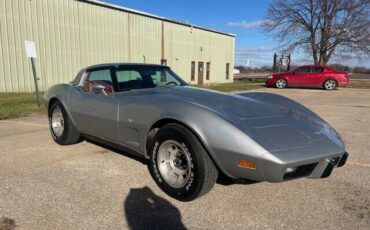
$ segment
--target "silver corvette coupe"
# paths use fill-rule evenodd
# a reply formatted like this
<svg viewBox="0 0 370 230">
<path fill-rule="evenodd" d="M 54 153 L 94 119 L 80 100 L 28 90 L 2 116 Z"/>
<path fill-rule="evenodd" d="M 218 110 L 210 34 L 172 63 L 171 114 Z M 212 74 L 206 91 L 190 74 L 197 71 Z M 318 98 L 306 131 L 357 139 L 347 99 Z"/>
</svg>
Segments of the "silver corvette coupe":
<svg viewBox="0 0 370 230">
<path fill-rule="evenodd" d="M 86 138 L 134 154 L 139 154 L 148 160 L 148 166 L 152 176 L 161 189 L 169 195 L 179 200 L 186 201 L 193 200 L 209 192 L 220 175 L 235 179 L 246 179 L 258 181 L 281 182 L 302 177 L 317 178 L 324 178 L 329 176 L 334 168 L 343 166 L 348 156 L 343 142 L 339 134 L 326 122 L 317 115 L 297 102 L 274 94 L 253 92 L 240 94 L 226 94 L 208 90 L 190 87 L 168 67 L 157 65 L 135 64 L 101 64 L 82 69 L 71 83 L 54 86 L 45 93 L 44 97 L 48 112 L 51 134 L 56 143 L 63 145 L 75 144 Z"/>
</svg>

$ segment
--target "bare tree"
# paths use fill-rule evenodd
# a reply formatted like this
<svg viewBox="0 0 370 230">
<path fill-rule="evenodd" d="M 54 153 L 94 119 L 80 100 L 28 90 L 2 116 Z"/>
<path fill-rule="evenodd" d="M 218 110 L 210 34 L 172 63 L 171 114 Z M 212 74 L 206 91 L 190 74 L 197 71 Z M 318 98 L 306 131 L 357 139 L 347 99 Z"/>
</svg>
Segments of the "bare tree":
<svg viewBox="0 0 370 230">
<path fill-rule="evenodd" d="M 350 56 L 362 54 L 367 56 L 370 55 L 370 0 L 274 0 L 269 6 L 267 10 L 264 27 L 267 33 L 280 42 L 281 48 L 285 51 L 292 51 L 296 49 L 304 49 L 312 53 L 315 64 L 326 64 L 333 55 Z"/>
</svg>

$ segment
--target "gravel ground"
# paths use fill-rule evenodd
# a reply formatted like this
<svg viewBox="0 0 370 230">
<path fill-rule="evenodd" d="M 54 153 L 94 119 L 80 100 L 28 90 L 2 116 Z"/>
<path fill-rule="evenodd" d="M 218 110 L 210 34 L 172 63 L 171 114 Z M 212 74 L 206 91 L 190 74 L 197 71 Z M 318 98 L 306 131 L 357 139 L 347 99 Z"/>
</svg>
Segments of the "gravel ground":
<svg viewBox="0 0 370 230">
<path fill-rule="evenodd" d="M 334 171 L 331 177 L 319 180 L 301 179 L 283 183 L 273 183 L 235 184 L 229 185 L 217 184 L 209 194 L 193 202 L 187 203 L 179 202 L 165 195 L 155 184 L 142 160 L 86 142 L 71 146 L 59 146 L 53 142 L 48 131 L 47 120 L 44 116 L 36 116 L 0 121 L 0 220 L 6 220 L 5 224 L 0 223 L 0 228 L 9 222 L 21 229 L 148 229 L 185 229 L 320 229 L 370 229 L 370 223 L 370 96 L 370 90 L 342 89 L 331 92 L 321 90 L 301 89 L 262 89 L 258 91 L 277 93 L 299 101 L 320 115 L 337 129 L 345 140 L 350 157 L 347 165 Z"/>
</svg>

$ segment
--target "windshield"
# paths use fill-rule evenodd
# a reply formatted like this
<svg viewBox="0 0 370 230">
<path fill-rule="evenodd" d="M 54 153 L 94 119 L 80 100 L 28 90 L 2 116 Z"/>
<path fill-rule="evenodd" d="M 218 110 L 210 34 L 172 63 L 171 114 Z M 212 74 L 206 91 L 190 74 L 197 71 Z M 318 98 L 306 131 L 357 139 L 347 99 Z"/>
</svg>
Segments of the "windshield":
<svg viewBox="0 0 370 230">
<path fill-rule="evenodd" d="M 120 69 L 116 69 L 116 75 L 119 88 L 120 91 L 123 91 L 135 89 L 140 89 L 160 87 L 179 86 L 183 86 L 187 85 L 183 80 L 167 67 L 155 66 L 134 66 L 132 67 L 127 67 Z"/>
</svg>

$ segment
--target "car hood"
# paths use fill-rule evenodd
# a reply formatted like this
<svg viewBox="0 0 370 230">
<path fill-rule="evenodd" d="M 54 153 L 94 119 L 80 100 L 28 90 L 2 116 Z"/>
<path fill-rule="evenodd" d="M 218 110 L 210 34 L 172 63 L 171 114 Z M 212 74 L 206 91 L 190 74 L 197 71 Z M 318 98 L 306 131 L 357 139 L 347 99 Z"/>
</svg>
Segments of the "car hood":
<svg viewBox="0 0 370 230">
<path fill-rule="evenodd" d="M 252 118 L 260 116 L 278 114 L 270 107 L 272 106 L 267 106 L 256 100 L 250 97 L 246 97 L 238 95 L 228 94 L 205 89 L 200 89 L 189 87 L 175 87 L 170 90 L 172 94 L 180 97 L 189 102 L 203 106 L 211 109 L 218 113 L 220 113 L 225 117 Z"/>
<path fill-rule="evenodd" d="M 327 140 L 339 146 L 344 148 L 343 143 L 336 131 L 326 122 L 317 115 L 302 105 L 292 100 L 275 94 L 263 93 L 228 94 L 202 89 L 198 89 L 190 87 L 172 87 L 169 91 L 173 95 L 181 98 L 186 101 L 208 109 L 219 115 L 227 121 L 240 129 L 267 150 L 271 152 L 312 145 L 320 141 Z"/>
</svg>

